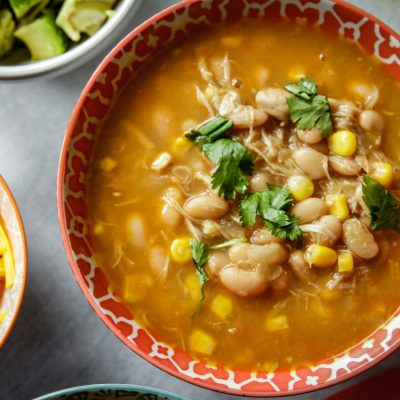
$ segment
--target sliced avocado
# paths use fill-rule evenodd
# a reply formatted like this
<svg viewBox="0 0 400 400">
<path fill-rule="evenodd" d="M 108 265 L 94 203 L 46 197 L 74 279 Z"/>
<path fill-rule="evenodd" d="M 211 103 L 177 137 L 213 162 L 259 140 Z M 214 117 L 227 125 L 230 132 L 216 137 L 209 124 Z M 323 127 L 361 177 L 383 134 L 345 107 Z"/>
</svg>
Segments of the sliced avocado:
<svg viewBox="0 0 400 400">
<path fill-rule="evenodd" d="M 17 19 L 19 19 L 25 16 L 29 11 L 35 7 L 40 5 L 43 1 L 44 0 L 9 0 L 9 3 Z M 47 5 L 47 0 L 45 2 Z"/>
<path fill-rule="evenodd" d="M 30 51 L 32 60 L 40 60 L 50 58 L 64 53 L 67 49 L 62 31 L 56 26 L 53 15 L 49 12 L 45 12 L 43 16 L 37 19 L 31 23 L 20 27 L 15 32 L 14 36 L 23 41 Z"/>
<path fill-rule="evenodd" d="M 36 19 L 48 5 L 49 4 L 49 0 L 42 0 L 42 1 L 29 10 L 29 12 L 24 15 L 19 21 L 21 25 L 24 25 L 29 23 Z"/>
<path fill-rule="evenodd" d="M 66 0 L 63 4 L 56 20 L 57 25 L 64 31 L 69 38 L 75 42 L 80 41 L 82 32 L 90 37 L 100 28 L 107 18 L 107 11 L 111 10 L 116 0 Z"/>
<path fill-rule="evenodd" d="M 13 36 L 15 28 L 15 23 L 11 11 L 5 9 L 0 11 L 0 59 L 6 55 L 11 51 L 13 44 L 14 40 L 14 36 Z"/>
</svg>

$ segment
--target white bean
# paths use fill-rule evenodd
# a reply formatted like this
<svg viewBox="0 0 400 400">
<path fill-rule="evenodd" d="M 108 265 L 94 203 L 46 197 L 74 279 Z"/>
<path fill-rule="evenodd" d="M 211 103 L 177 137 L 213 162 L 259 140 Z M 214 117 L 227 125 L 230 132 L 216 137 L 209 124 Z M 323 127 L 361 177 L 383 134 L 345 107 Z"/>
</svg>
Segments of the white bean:
<svg viewBox="0 0 400 400">
<path fill-rule="evenodd" d="M 207 260 L 207 266 L 209 271 L 212 276 L 218 276 L 221 270 L 230 263 L 230 260 L 226 251 L 213 251 L 209 256 Z"/>
<path fill-rule="evenodd" d="M 129 219 L 128 224 L 128 229 L 130 234 L 132 238 L 132 242 L 135 247 L 143 248 L 146 247 L 147 242 L 146 233 L 146 228 L 145 224 L 144 219 L 141 215 L 137 214 L 135 214 Z"/>
<path fill-rule="evenodd" d="M 182 208 L 191 216 L 195 218 L 202 219 L 216 219 L 221 217 L 226 214 L 228 210 L 228 206 L 227 202 L 213 194 L 209 193 L 193 196 L 186 200 Z"/>
<path fill-rule="evenodd" d="M 252 127 L 256 128 L 264 124 L 268 120 L 268 116 L 263 110 L 249 106 L 240 106 L 233 111 L 229 116 L 233 123 L 234 127 L 241 129 L 246 129 Z"/>
<path fill-rule="evenodd" d="M 247 262 L 249 261 L 248 256 L 248 251 L 250 247 L 250 243 L 239 243 L 230 247 L 229 252 L 229 257 L 232 263 Z"/>
<path fill-rule="evenodd" d="M 168 272 L 168 267 L 167 256 L 164 248 L 158 245 L 149 249 L 149 264 L 155 275 L 163 280 L 165 280 L 167 276 Z"/>
<path fill-rule="evenodd" d="M 315 144 L 320 142 L 323 138 L 320 130 L 317 126 L 313 128 L 308 130 L 303 130 L 299 129 L 298 128 L 296 132 L 299 139 L 304 142 L 308 144 Z"/>
<path fill-rule="evenodd" d="M 303 251 L 297 250 L 290 254 L 289 263 L 296 277 L 301 281 L 307 283 L 311 282 L 315 280 L 315 273 L 305 261 Z"/>
<path fill-rule="evenodd" d="M 384 131 L 385 122 L 382 116 L 377 112 L 373 110 L 365 110 L 360 113 L 359 120 L 359 124 L 363 129 L 371 132 L 375 132 L 380 134 Z"/>
<path fill-rule="evenodd" d="M 296 163 L 301 170 L 310 178 L 314 180 L 322 179 L 326 176 L 327 166 L 327 157 L 323 154 L 309 147 L 305 147 L 298 149 L 293 152 L 293 157 Z"/>
<path fill-rule="evenodd" d="M 181 220 L 181 216 L 179 212 L 168 204 L 165 204 L 162 209 L 161 213 L 161 217 L 163 222 L 170 227 L 175 227 L 179 224 Z"/>
<path fill-rule="evenodd" d="M 271 243 L 264 245 L 259 245 L 251 244 L 247 250 L 248 260 L 254 266 L 258 265 L 265 266 L 274 265 L 278 265 L 283 263 L 287 260 L 288 256 L 286 250 L 281 244 L 277 243 Z"/>
<path fill-rule="evenodd" d="M 258 295 L 264 292 L 268 289 L 269 283 L 267 277 L 260 268 L 254 270 L 250 269 L 241 268 L 235 265 L 229 265 L 221 270 L 219 276 L 222 284 L 229 290 L 243 297 L 254 296 Z"/>
<path fill-rule="evenodd" d="M 265 174 L 261 172 L 255 174 L 251 177 L 250 182 L 249 188 L 251 192 L 255 192 L 263 190 L 266 188 L 268 182 L 266 174 Z"/>
<path fill-rule="evenodd" d="M 300 224 L 308 223 L 317 220 L 328 212 L 328 206 L 324 201 L 319 198 L 309 198 L 301 201 L 294 206 L 292 212 L 299 220 Z"/>
<path fill-rule="evenodd" d="M 317 235 L 318 237 L 317 242 L 322 245 L 329 247 L 332 247 L 339 239 L 341 235 L 342 231 L 342 225 L 339 219 L 334 215 L 326 215 L 321 217 L 318 223 L 321 229 L 321 233 Z"/>
<path fill-rule="evenodd" d="M 287 121 L 289 118 L 289 108 L 287 102 L 287 98 L 291 95 L 286 91 L 279 88 L 267 88 L 269 89 L 262 90 L 257 93 L 255 99 L 258 106 L 262 109 L 268 114 L 282 121 Z"/>
<path fill-rule="evenodd" d="M 329 161 L 329 165 L 333 171 L 342 175 L 347 176 L 358 176 L 361 170 L 360 166 L 353 158 L 340 156 L 336 155 L 332 155 L 328 157 Z"/>
<path fill-rule="evenodd" d="M 343 241 L 348 248 L 357 256 L 364 259 L 370 259 L 374 257 L 378 254 L 379 250 L 378 244 L 376 242 L 374 237 L 368 230 L 368 228 L 357 219 L 354 218 L 344 221 L 343 226 Z"/>
<path fill-rule="evenodd" d="M 262 228 L 263 229 L 258 229 L 253 232 L 250 240 L 252 244 L 262 245 L 271 243 L 275 242 L 276 243 L 281 243 L 285 240 L 273 235 L 268 229 Z"/>
</svg>

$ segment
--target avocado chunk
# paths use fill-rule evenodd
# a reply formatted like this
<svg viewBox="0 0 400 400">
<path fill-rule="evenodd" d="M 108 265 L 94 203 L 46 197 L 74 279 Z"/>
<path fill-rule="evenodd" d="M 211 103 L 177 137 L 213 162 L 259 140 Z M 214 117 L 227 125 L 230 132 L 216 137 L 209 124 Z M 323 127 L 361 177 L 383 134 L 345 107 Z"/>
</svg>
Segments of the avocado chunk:
<svg viewBox="0 0 400 400">
<path fill-rule="evenodd" d="M 37 6 L 40 7 L 41 3 L 43 3 L 43 0 L 9 0 L 9 3 L 17 19 L 21 19 L 23 17 L 30 11 Z M 47 0 L 45 2 L 47 5 Z"/>
<path fill-rule="evenodd" d="M 72 41 L 77 42 L 81 39 L 81 34 L 85 34 L 91 36 L 101 27 L 107 18 L 107 13 L 113 6 L 116 0 L 65 0 L 59 13 L 56 20 L 57 25 L 61 28 Z"/>
<path fill-rule="evenodd" d="M 62 31 L 56 26 L 53 15 L 49 12 L 45 12 L 43 16 L 35 20 L 29 24 L 20 26 L 15 32 L 14 36 L 23 41 L 30 51 L 32 60 L 41 60 L 53 57 L 61 54 L 65 52 L 67 48 Z"/>
<path fill-rule="evenodd" d="M 14 38 L 15 22 L 14 22 L 12 13 L 8 10 L 4 9 L 5 10 L 0 10 L 0 58 L 6 56 L 11 50 L 13 46 Z"/>
</svg>

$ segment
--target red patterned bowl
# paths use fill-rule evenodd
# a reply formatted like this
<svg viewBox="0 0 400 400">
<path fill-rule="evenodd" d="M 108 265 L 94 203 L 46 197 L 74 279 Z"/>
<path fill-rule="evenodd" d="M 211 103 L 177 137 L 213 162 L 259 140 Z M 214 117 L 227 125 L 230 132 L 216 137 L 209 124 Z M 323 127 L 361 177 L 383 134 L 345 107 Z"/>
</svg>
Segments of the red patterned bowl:
<svg viewBox="0 0 400 400">
<path fill-rule="evenodd" d="M 10 333 L 16 319 L 22 303 L 26 283 L 27 271 L 27 249 L 25 235 L 21 217 L 14 199 L 10 191 L 3 178 L 0 175 L 0 217 L 1 223 L 4 227 L 9 239 L 13 251 L 15 271 L 15 278 L 13 286 L 9 289 L 5 289 L 0 299 L 0 309 L 4 314 L 4 318 L 0 324 L 0 347 L 3 345 Z"/>
<path fill-rule="evenodd" d="M 275 396 L 300 393 L 322 388 L 347 379 L 371 367 L 397 348 L 400 343 L 400 309 L 382 326 L 362 342 L 341 354 L 310 367 L 303 367 L 296 370 L 271 373 L 253 373 L 249 371 L 234 371 L 207 365 L 203 362 L 193 360 L 185 352 L 170 347 L 158 341 L 136 323 L 133 317 L 124 305 L 115 301 L 108 290 L 108 282 L 101 270 L 94 263 L 85 221 L 87 212 L 85 199 L 86 185 L 85 179 L 100 126 L 117 95 L 137 73 L 158 53 L 173 42 L 208 24 L 228 20 L 244 18 L 306 18 L 310 23 L 320 25 L 323 29 L 354 38 L 367 53 L 375 55 L 389 72 L 400 80 L 400 36 L 375 18 L 356 8 L 338 1 L 315 0 L 188 0 L 181 2 L 158 14 L 130 33 L 103 61 L 83 91 L 75 108 L 67 130 L 60 162 L 58 181 L 58 204 L 60 225 L 66 252 L 74 274 L 84 294 L 96 312 L 113 333 L 135 352 L 161 369 L 186 381 L 211 389 L 228 393 L 253 396 Z"/>
</svg>

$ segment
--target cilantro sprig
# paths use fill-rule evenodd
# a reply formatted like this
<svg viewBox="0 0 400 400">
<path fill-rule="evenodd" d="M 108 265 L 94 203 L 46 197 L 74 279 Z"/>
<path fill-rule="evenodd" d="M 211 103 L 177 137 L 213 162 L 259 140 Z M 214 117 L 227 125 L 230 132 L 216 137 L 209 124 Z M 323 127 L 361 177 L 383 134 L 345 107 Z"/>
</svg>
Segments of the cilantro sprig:
<svg viewBox="0 0 400 400">
<path fill-rule="evenodd" d="M 215 117 L 202 124 L 197 130 L 193 129 L 188 133 L 185 134 L 185 137 L 189 140 L 193 142 L 202 149 L 204 144 L 213 142 L 222 137 L 232 128 L 233 124 L 231 120 L 220 117 Z"/>
<path fill-rule="evenodd" d="M 207 281 L 209 281 L 209 278 L 204 268 L 204 266 L 207 260 L 209 250 L 207 245 L 197 240 L 191 240 L 191 245 L 193 261 L 199 281 L 200 285 L 201 293 L 201 298 L 194 311 L 192 318 L 197 314 L 200 308 L 204 301 L 205 296 L 204 293 L 204 286 Z"/>
<path fill-rule="evenodd" d="M 242 200 L 239 207 L 239 213 L 243 227 L 254 225 L 258 216 L 263 218 L 265 226 L 270 230 L 272 234 L 280 238 L 294 240 L 302 239 L 303 232 L 298 225 L 295 217 L 289 213 L 289 208 L 293 206 L 293 197 L 287 189 L 273 185 L 269 185 L 266 190 L 248 194 Z"/>
<path fill-rule="evenodd" d="M 231 120 L 220 117 L 215 117 L 202 125 L 197 129 L 185 134 L 185 137 L 196 144 L 206 155 L 212 162 L 218 166 L 212 177 L 212 185 L 213 189 L 218 189 L 218 195 L 222 196 L 226 199 L 232 199 L 236 198 L 237 193 L 242 194 L 246 192 L 249 183 L 246 176 L 251 175 L 253 171 L 254 165 L 251 153 L 242 144 L 235 140 L 224 137 L 228 131 L 232 128 L 233 124 Z"/>
<path fill-rule="evenodd" d="M 367 175 L 364 174 L 362 184 L 363 199 L 370 212 L 371 221 L 370 226 L 373 231 L 379 231 L 385 229 L 392 229 L 399 233 L 400 233 L 400 209 L 396 200 L 390 192 L 382 185 Z"/>
<path fill-rule="evenodd" d="M 237 193 L 244 194 L 250 181 L 245 177 L 252 174 L 254 166 L 252 155 L 242 144 L 237 141 L 228 138 L 224 138 L 212 143 L 204 145 L 203 150 L 213 163 L 219 165 L 212 177 L 212 187 L 218 190 L 218 195 L 222 196 L 226 199 L 231 199 L 235 198 Z"/>
<path fill-rule="evenodd" d="M 234 239 L 221 243 L 210 246 L 198 240 L 191 240 L 190 244 L 191 246 L 193 263 L 195 267 L 199 282 L 201 291 L 201 298 L 196 307 L 192 316 L 193 319 L 196 316 L 200 309 L 205 299 L 204 288 L 205 283 L 209 281 L 209 278 L 205 270 L 204 266 L 208 258 L 209 250 L 217 250 L 227 248 L 233 246 L 234 244 L 247 242 L 247 239 L 243 237 Z"/>
<path fill-rule="evenodd" d="M 315 125 L 319 128 L 323 137 L 329 136 L 333 130 L 333 126 L 330 111 L 329 103 L 327 97 L 322 95 L 317 95 L 318 86 L 314 81 L 308 78 L 302 78 L 299 83 L 290 83 L 284 86 L 286 90 L 293 94 L 293 96 L 288 97 L 287 100 L 289 107 L 291 121 L 300 129 L 312 129 Z"/>
</svg>

